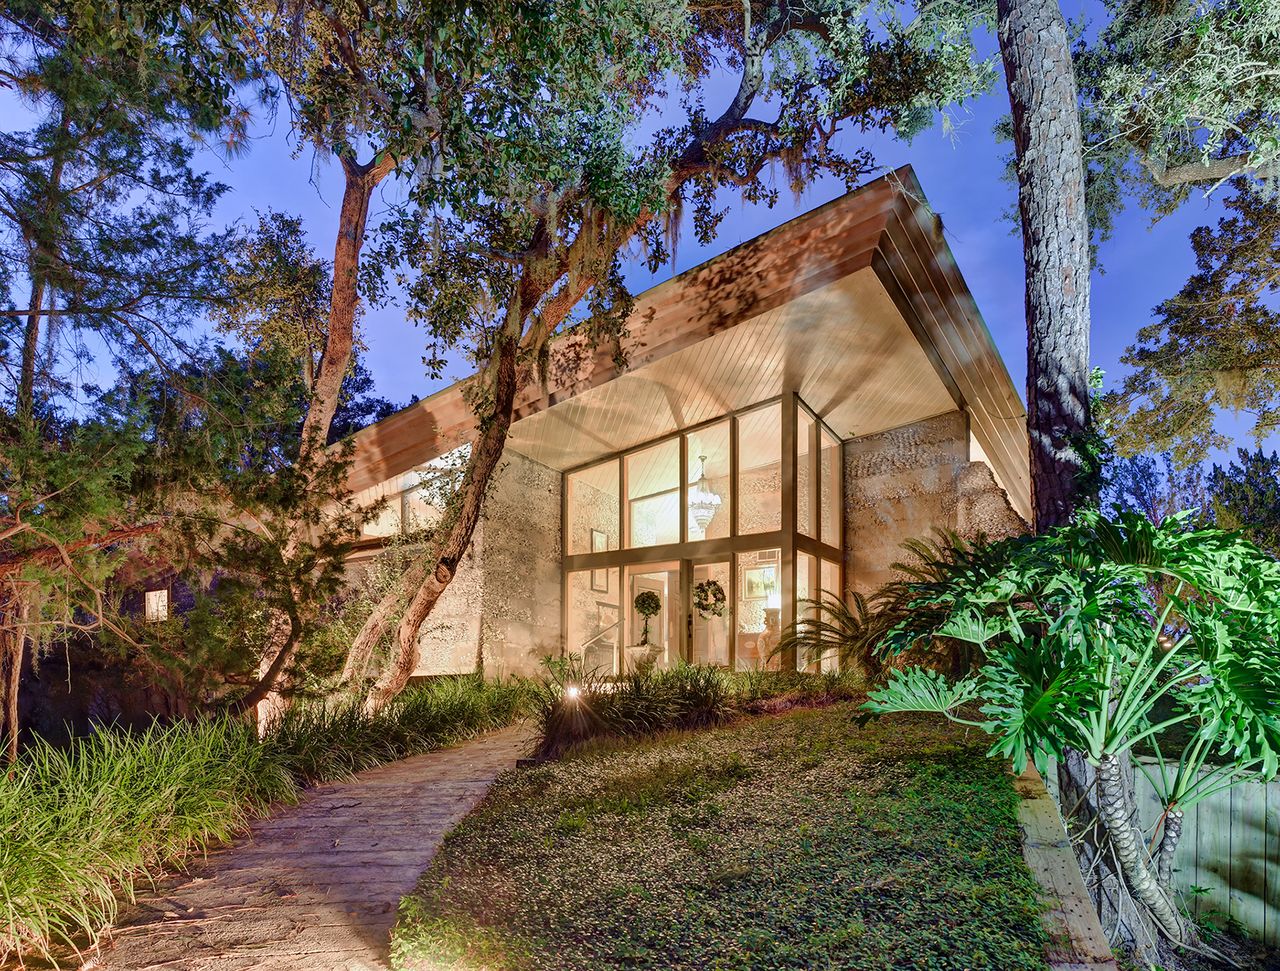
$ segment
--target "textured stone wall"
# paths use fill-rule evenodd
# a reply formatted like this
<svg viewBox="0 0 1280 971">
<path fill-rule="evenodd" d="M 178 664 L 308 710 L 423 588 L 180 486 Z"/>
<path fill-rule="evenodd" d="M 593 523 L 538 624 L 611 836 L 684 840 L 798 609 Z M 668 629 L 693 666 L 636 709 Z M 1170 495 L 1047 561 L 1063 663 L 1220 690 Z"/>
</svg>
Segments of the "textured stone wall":
<svg viewBox="0 0 1280 971">
<path fill-rule="evenodd" d="M 958 411 L 879 433 L 850 440 L 844 445 L 846 590 L 869 593 L 893 578 L 891 564 L 904 558 L 903 543 L 912 538 L 932 538 L 936 530 L 951 530 L 971 539 L 982 533 L 990 538 L 1017 534 L 1028 528 L 1010 505 L 985 462 L 969 462 L 968 416 Z"/>
<path fill-rule="evenodd" d="M 560 473 L 509 450 L 495 479 L 470 548 L 455 577 L 429 619 L 420 642 L 422 656 L 416 675 L 472 672 L 482 663 L 487 675 L 535 674 L 543 656 L 559 653 L 561 612 L 560 551 Z"/>
</svg>

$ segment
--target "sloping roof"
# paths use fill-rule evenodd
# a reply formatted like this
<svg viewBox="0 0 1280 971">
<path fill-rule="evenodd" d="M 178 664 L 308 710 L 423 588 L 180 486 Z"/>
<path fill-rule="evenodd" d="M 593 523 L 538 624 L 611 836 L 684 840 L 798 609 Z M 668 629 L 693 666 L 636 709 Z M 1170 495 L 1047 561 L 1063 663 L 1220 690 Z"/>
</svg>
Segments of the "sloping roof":
<svg viewBox="0 0 1280 971">
<path fill-rule="evenodd" d="M 601 435 L 599 445 L 556 451 L 546 446 L 551 426 L 579 432 L 592 424 L 570 414 L 613 401 L 634 401 L 645 377 L 667 373 L 703 374 L 711 361 L 735 360 L 752 349 L 751 375 L 769 374 L 830 418 L 839 434 L 866 434 L 956 408 L 969 413 L 971 432 L 1022 516 L 1029 516 L 1030 487 L 1024 407 L 911 168 L 905 166 L 638 295 L 625 343 L 626 370 L 614 365 L 614 347 L 591 348 L 572 336 L 558 342 L 552 350 L 549 386 L 530 380 L 518 394 L 511 446 L 562 469 L 594 447 L 601 453 L 615 448 L 618 438 Z M 460 382 L 357 433 L 350 485 L 358 491 L 409 471 L 469 440 L 476 428 Z M 747 383 L 740 368 L 722 379 L 723 389 L 762 396 L 768 382 Z M 804 374 L 770 346 L 806 355 Z M 861 309 L 859 314 L 832 317 L 833 299 Z M 859 359 L 875 350 L 875 366 L 856 370 Z M 884 322 L 876 335 L 868 332 L 867 319 Z M 634 443 L 654 437 L 638 426 Z M 546 412 L 577 399 L 574 408 L 556 408 L 556 422 Z"/>
</svg>

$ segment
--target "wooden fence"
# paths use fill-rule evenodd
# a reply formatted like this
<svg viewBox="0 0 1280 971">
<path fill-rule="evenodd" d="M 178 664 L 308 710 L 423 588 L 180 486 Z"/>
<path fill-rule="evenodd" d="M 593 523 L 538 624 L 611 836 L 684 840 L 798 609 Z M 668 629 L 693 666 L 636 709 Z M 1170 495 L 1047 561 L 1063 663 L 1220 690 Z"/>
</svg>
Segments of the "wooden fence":
<svg viewBox="0 0 1280 971">
<path fill-rule="evenodd" d="M 1175 857 L 1175 883 L 1186 892 L 1193 887 L 1204 888 L 1205 893 L 1188 893 L 1186 899 L 1200 914 L 1230 915 L 1254 936 L 1272 945 L 1280 944 L 1280 780 L 1267 784 L 1245 784 L 1216 794 L 1196 805 L 1184 818 L 1181 841 Z M 1140 771 L 1136 777 L 1136 794 L 1140 823 L 1150 837 L 1161 814 L 1160 802 L 1150 782 Z M 1056 773 L 1051 770 L 1046 780 L 1056 800 L 1058 794 Z"/>
</svg>

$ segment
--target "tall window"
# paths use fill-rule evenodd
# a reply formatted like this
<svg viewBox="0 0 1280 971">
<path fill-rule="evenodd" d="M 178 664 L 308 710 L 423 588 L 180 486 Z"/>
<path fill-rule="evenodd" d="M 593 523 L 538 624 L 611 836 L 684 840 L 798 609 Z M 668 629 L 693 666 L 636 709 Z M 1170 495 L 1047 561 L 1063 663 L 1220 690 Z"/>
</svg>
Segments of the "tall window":
<svg viewBox="0 0 1280 971">
<path fill-rule="evenodd" d="M 145 591 L 144 598 L 144 614 L 146 622 L 160 622 L 169 619 L 169 589 L 157 589 Z"/>
<path fill-rule="evenodd" d="M 684 660 L 747 669 L 805 664 L 805 659 L 781 657 L 778 648 L 781 632 L 806 613 L 802 600 L 840 594 L 842 496 L 841 441 L 793 394 L 769 401 L 603 459 L 565 474 L 564 565 L 564 646 L 601 674 L 614 674 L 644 666 L 668 666 Z"/>
</svg>

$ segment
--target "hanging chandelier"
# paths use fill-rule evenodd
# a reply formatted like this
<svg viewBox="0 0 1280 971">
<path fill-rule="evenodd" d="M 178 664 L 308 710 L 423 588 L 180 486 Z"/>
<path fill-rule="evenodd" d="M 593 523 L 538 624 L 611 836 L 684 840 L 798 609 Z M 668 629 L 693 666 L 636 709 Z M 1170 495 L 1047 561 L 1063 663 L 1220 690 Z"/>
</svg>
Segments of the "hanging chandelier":
<svg viewBox="0 0 1280 971">
<path fill-rule="evenodd" d="M 689 517 L 704 535 L 708 526 L 722 503 L 722 499 L 712 488 L 705 470 L 706 455 L 699 456 L 700 470 L 697 480 L 688 487 L 688 505 Z"/>
</svg>

